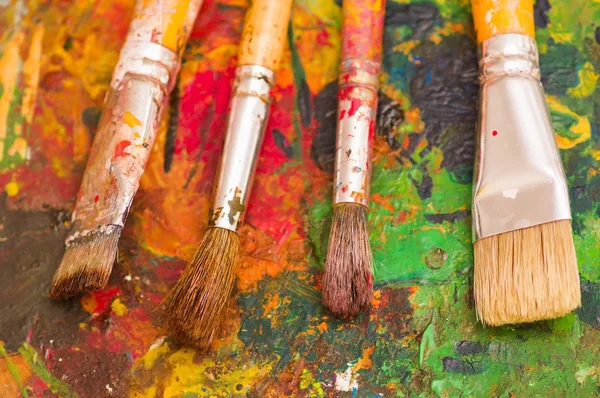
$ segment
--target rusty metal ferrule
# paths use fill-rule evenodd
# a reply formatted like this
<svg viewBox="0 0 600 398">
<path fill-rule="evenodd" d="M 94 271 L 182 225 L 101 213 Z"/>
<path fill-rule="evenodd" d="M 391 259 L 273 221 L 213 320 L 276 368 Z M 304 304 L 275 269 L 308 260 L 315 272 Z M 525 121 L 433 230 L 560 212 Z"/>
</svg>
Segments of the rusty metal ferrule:
<svg viewBox="0 0 600 398">
<path fill-rule="evenodd" d="M 146 42 L 125 43 L 121 52 L 119 64 L 115 69 L 83 177 L 72 218 L 72 226 L 66 241 L 67 247 L 75 240 L 93 233 L 108 233 L 116 227 L 123 227 L 132 201 L 151 151 L 165 106 L 179 67 L 178 57 L 176 53 L 158 44 Z"/>
<path fill-rule="evenodd" d="M 213 195 L 213 204 L 209 221 L 209 226 L 225 228 L 235 232 L 243 221 L 244 214 L 251 189 L 256 166 L 266 127 L 271 99 L 270 93 L 275 81 L 275 72 L 267 68 L 257 65 L 244 65 L 237 68 L 224 143 L 216 177 Z"/>
<path fill-rule="evenodd" d="M 507 34 L 493 37 L 482 42 L 479 48 L 480 89 L 478 135 L 478 151 L 475 162 L 472 212 L 473 216 L 473 240 L 554 221 L 571 218 L 567 185 L 555 138 L 550 116 L 540 80 L 537 48 L 535 41 L 526 35 Z"/>
<path fill-rule="evenodd" d="M 372 143 L 374 138 L 379 84 L 380 63 L 362 59 L 351 59 L 342 62 L 340 67 L 336 143 L 336 151 L 334 173 L 334 205 L 341 203 L 356 203 L 368 207 L 370 184 Z"/>
</svg>

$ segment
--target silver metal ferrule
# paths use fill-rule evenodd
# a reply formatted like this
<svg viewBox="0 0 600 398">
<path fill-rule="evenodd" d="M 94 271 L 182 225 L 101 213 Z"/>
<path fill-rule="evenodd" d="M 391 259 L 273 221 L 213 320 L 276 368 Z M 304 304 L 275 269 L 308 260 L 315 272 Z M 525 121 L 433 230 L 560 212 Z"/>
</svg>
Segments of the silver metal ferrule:
<svg viewBox="0 0 600 398">
<path fill-rule="evenodd" d="M 67 246 L 77 239 L 93 233 L 102 233 L 123 226 L 153 145 L 163 112 L 179 66 L 177 53 L 157 44 L 146 42 L 125 43 L 121 52 L 119 64 L 115 69 L 83 177 L 72 218 L 72 225 L 66 241 Z"/>
<path fill-rule="evenodd" d="M 242 222 L 251 189 L 258 157 L 263 140 L 271 101 L 270 92 L 275 80 L 275 72 L 267 68 L 256 65 L 244 65 L 237 68 L 224 143 L 216 178 L 213 196 L 213 204 L 209 221 L 209 226 L 221 227 L 235 232 Z"/>
<path fill-rule="evenodd" d="M 346 203 L 357 203 L 367 207 L 369 199 L 371 166 L 371 155 L 375 129 L 379 83 L 380 64 L 373 61 L 358 59 L 350 59 L 342 63 L 340 68 L 336 141 L 336 150 L 334 172 L 334 195 L 333 204 Z"/>
<path fill-rule="evenodd" d="M 555 139 L 550 116 L 539 76 L 538 54 L 535 41 L 528 36 L 516 34 L 493 36 L 479 46 L 479 62 L 481 89 L 479 102 L 478 149 L 475 165 L 472 212 L 474 241 L 486 237 L 554 221 L 571 218 L 567 185 Z"/>
</svg>

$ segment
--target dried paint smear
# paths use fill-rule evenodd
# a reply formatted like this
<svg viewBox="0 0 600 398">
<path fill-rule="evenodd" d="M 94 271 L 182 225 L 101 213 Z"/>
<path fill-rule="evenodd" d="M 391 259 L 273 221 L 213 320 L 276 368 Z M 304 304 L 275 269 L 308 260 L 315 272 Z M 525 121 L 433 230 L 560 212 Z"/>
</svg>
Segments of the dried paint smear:
<svg viewBox="0 0 600 398">
<path fill-rule="evenodd" d="M 537 1 L 535 12 L 542 75 L 571 192 L 574 229 L 582 279 L 583 307 L 575 313 L 557 320 L 525 326 L 484 329 L 476 322 L 471 295 L 472 253 L 470 238 L 470 200 L 478 86 L 475 41 L 468 0 L 388 0 L 378 133 L 375 138 L 369 226 L 376 267 L 376 285 L 372 313 L 351 321 L 334 320 L 320 305 L 319 287 L 330 222 L 338 66 L 340 57 L 341 1 L 297 0 L 272 108 L 253 192 L 241 232 L 244 255 L 237 273 L 237 286 L 220 338 L 209 355 L 175 345 L 156 323 L 154 309 L 177 280 L 207 224 L 211 189 L 223 136 L 241 24 L 247 0 L 206 0 L 191 36 L 167 120 L 160 131 L 120 243 L 119 259 L 107 288 L 66 303 L 52 303 L 46 296 L 50 278 L 59 262 L 70 215 L 109 81 L 133 8 L 133 0 L 53 2 L 0 1 L 0 173 L 0 396 L 118 397 L 291 396 L 595 396 L 600 385 L 600 140 L 600 90 L 597 86 L 600 69 L 600 3 L 586 0 Z"/>
</svg>

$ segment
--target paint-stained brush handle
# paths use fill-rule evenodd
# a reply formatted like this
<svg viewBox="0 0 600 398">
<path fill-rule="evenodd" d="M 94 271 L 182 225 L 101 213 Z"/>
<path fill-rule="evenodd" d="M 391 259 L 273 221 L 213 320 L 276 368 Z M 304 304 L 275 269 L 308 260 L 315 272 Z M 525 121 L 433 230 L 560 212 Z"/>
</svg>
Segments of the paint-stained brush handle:
<svg viewBox="0 0 600 398">
<path fill-rule="evenodd" d="M 287 37 L 286 33 L 290 19 L 292 0 L 253 0 L 246 14 L 244 21 L 244 27 L 240 44 L 238 61 L 238 65 L 258 65 L 269 69 L 275 72 L 279 67 L 283 51 Z"/>
<path fill-rule="evenodd" d="M 343 0 L 342 7 L 342 60 L 355 59 L 362 59 L 380 62 L 382 53 L 382 42 L 386 0 Z"/>
<path fill-rule="evenodd" d="M 196 16 L 203 0 L 180 1 L 172 0 L 139 0 L 114 72 L 78 195 L 67 244 L 94 233 L 102 234 L 123 226 L 153 145 L 164 109 L 179 69 L 181 55 L 191 31 Z"/>
<path fill-rule="evenodd" d="M 336 152 L 334 172 L 334 204 L 345 203 L 356 203 L 368 207 L 370 186 L 371 155 L 375 129 L 381 60 L 385 7 L 385 0 L 344 0 L 343 5 L 342 40 L 342 61 L 340 66 L 336 144 Z"/>
<path fill-rule="evenodd" d="M 474 241 L 497 235 L 559 220 L 566 220 L 571 218 L 567 185 L 540 77 L 537 46 L 533 36 L 533 2 L 529 0 L 472 0 L 473 15 L 479 43 L 478 53 L 480 86 L 478 136 L 478 153 L 476 157 L 472 212 Z"/>
<path fill-rule="evenodd" d="M 494 36 L 506 34 L 521 34 L 534 38 L 534 33 L 533 0 L 471 0 L 474 23 L 478 44 Z"/>
<path fill-rule="evenodd" d="M 271 90 L 275 82 L 275 74 L 280 64 L 285 42 L 291 11 L 292 0 L 254 0 L 246 14 L 240 47 L 236 75 L 222 154 L 216 177 L 211 214 L 208 225 L 236 231 L 242 223 L 266 126 L 271 99 Z"/>
</svg>

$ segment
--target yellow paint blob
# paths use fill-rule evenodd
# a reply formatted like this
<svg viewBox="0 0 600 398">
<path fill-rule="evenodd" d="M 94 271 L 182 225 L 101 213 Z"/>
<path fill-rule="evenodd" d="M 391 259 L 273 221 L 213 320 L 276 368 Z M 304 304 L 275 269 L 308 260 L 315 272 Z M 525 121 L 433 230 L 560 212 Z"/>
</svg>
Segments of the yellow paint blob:
<svg viewBox="0 0 600 398">
<path fill-rule="evenodd" d="M 124 114 L 123 118 L 123 122 L 125 122 L 129 127 L 133 128 L 137 126 L 141 126 L 142 124 L 140 120 L 134 115 L 131 112 L 127 111 Z"/>
<path fill-rule="evenodd" d="M 471 0 L 475 28 L 477 36 L 477 42 L 479 43 L 493 36 L 505 34 L 523 34 L 534 38 L 533 0 Z"/>
<path fill-rule="evenodd" d="M 9 156 L 13 156 L 17 154 L 23 159 L 27 158 L 26 157 L 27 151 L 27 142 L 23 137 L 19 137 L 14 140 L 14 141 L 12 145 L 8 150 L 7 152 Z"/>
<path fill-rule="evenodd" d="M 592 95 L 596 89 L 596 85 L 600 75 L 595 71 L 594 67 L 590 62 L 586 62 L 583 66 L 578 72 L 579 80 L 579 84 L 575 87 L 570 88 L 567 90 L 567 94 L 573 97 L 579 98 L 583 98 L 588 97 Z"/>
<path fill-rule="evenodd" d="M 127 313 L 128 309 L 122 302 L 119 297 L 111 303 L 111 308 L 114 313 L 119 316 L 123 316 Z"/>
<path fill-rule="evenodd" d="M 560 149 L 569 149 L 582 142 L 588 141 L 591 137 L 591 126 L 588 119 L 579 115 L 561 103 L 556 97 L 547 95 L 546 97 L 551 113 L 561 114 L 570 118 L 574 121 L 569 128 L 568 132 L 570 136 L 566 136 L 567 134 L 562 135 L 555 133 L 557 144 Z M 559 126 L 554 125 L 555 129 Z"/>
<path fill-rule="evenodd" d="M 19 192 L 20 187 L 18 183 L 18 182 L 13 179 L 13 180 L 5 185 L 5 192 L 6 192 L 8 196 L 12 197 L 16 196 Z"/>
</svg>

